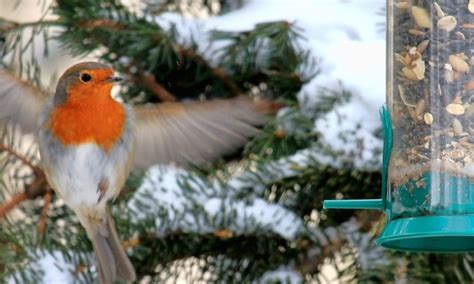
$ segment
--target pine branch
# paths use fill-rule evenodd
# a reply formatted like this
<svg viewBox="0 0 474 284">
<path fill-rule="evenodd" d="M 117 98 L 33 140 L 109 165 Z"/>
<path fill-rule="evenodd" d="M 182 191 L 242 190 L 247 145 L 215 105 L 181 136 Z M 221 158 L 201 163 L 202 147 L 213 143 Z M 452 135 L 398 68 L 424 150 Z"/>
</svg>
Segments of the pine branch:
<svg viewBox="0 0 474 284">
<path fill-rule="evenodd" d="M 14 195 L 9 201 L 2 205 L 0 205 L 0 219 L 5 217 L 10 211 L 24 201 L 36 199 L 39 196 L 43 196 L 46 192 L 47 182 L 43 172 L 41 172 L 32 183 L 26 186 L 24 192 Z"/>
<path fill-rule="evenodd" d="M 339 236 L 335 239 L 331 240 L 327 240 L 327 243 L 322 245 L 317 243 L 316 247 L 307 240 L 300 240 L 298 243 L 298 247 L 303 251 L 312 251 L 311 247 L 312 248 L 319 251 L 319 254 L 315 255 L 301 255 L 299 260 L 296 264 L 296 269 L 303 275 L 312 275 L 320 273 L 320 269 L 328 259 L 333 259 L 347 243 L 343 236 Z"/>
<path fill-rule="evenodd" d="M 227 75 L 223 69 L 219 67 L 215 67 L 211 66 L 209 62 L 204 58 L 193 50 L 189 48 L 185 48 L 179 45 L 178 47 L 180 54 L 188 57 L 199 63 L 209 69 L 213 75 L 225 84 L 233 96 L 238 95 L 242 93 L 242 90 L 235 82 L 231 77 Z"/>
<path fill-rule="evenodd" d="M 9 20 L 5 20 L 2 18 L 0 18 L 0 31 L 6 33 L 7 33 L 32 27 L 45 26 L 60 26 L 62 22 L 55 20 L 42 20 L 30 22 L 24 22 L 22 23 Z"/>
<path fill-rule="evenodd" d="M 137 267 L 139 275 L 155 275 L 162 272 L 154 269 L 157 265 L 166 266 L 179 259 L 185 259 L 192 256 L 196 257 L 211 258 L 221 255 L 225 255 L 235 261 L 252 257 L 256 265 L 267 265 L 271 263 L 276 266 L 280 265 L 285 262 L 285 256 L 293 256 L 298 254 L 298 247 L 293 247 L 289 248 L 284 252 L 278 251 L 278 247 L 288 247 L 288 241 L 272 235 L 250 235 L 238 236 L 223 239 L 212 234 L 196 234 L 177 233 L 159 237 L 150 234 L 142 237 L 140 241 L 140 247 L 138 249 L 143 250 L 144 254 L 143 258 L 146 265 L 141 267 Z M 156 255 L 159 251 L 163 258 L 155 258 L 150 256 Z M 239 267 L 235 267 L 234 273 L 239 273 Z M 258 274 L 256 266 L 252 273 Z M 257 250 L 259 253 L 258 258 L 254 255 Z"/>
<path fill-rule="evenodd" d="M 28 199 L 28 195 L 26 192 L 22 192 L 13 196 L 8 202 L 0 206 L 0 219 L 4 218 L 9 211 L 13 209 L 17 206 L 24 201 Z"/>
<path fill-rule="evenodd" d="M 97 19 L 95 20 L 86 20 L 81 22 L 80 25 L 87 29 L 105 28 L 109 29 L 122 30 L 126 27 L 118 22 L 106 19 Z"/>
<path fill-rule="evenodd" d="M 135 77 L 139 80 L 136 80 L 142 83 L 159 99 L 163 102 L 173 102 L 177 99 L 160 84 L 157 81 L 154 75 L 150 73 L 146 75 L 141 69 L 138 76 Z"/>
<path fill-rule="evenodd" d="M 34 32 L 36 27 L 58 26 L 63 28 L 60 38 L 65 47 L 77 54 L 87 55 L 101 47 L 103 61 L 111 63 L 117 71 L 126 73 L 133 81 L 126 95 L 132 98 L 146 90 L 148 94 L 137 99 L 173 101 L 190 96 L 239 94 L 247 90 L 257 91 L 266 96 L 285 97 L 289 102 L 290 110 L 280 112 L 278 118 L 264 129 L 263 133 L 247 147 L 247 154 L 253 169 L 248 172 L 249 177 L 236 180 L 228 190 L 212 189 L 205 183 L 199 184 L 196 177 L 180 181 L 178 194 L 169 198 L 171 206 L 146 214 L 146 208 L 158 208 L 161 195 L 156 202 L 136 204 L 139 212 L 145 215 L 143 219 L 131 221 L 123 214 L 117 214 L 117 227 L 125 248 L 131 248 L 133 262 L 141 277 L 152 277 L 150 281 L 165 282 L 157 275 L 168 269 L 169 278 L 176 277 L 176 267 L 186 270 L 187 261 L 196 258 L 198 267 L 197 278 L 210 274 L 216 282 L 236 281 L 245 282 L 256 282 L 263 273 L 281 266 L 289 265 L 298 270 L 307 281 L 318 280 L 321 266 L 345 253 L 352 260 L 354 254 L 345 236 L 326 235 L 327 242 L 318 241 L 320 236 L 308 231 L 313 228 L 333 227 L 353 216 L 353 212 L 321 212 L 322 200 L 341 193 L 345 198 L 370 197 L 380 182 L 378 173 L 363 173 L 345 169 L 324 168 L 317 163 L 284 162 L 289 167 L 286 171 L 281 164 L 266 168 L 257 166 L 263 162 L 288 157 L 300 150 L 317 145 L 319 134 L 313 132 L 315 119 L 296 109 L 296 95 L 308 77 L 301 67 L 314 65 L 305 52 L 297 46 L 299 35 L 295 26 L 287 22 L 264 23 L 244 32 L 221 33 L 209 43 L 227 43 L 226 47 L 219 50 L 216 66 L 199 53 L 195 43 L 183 44 L 176 28 L 165 29 L 148 16 L 138 16 L 130 11 L 117 0 L 98 1 L 90 0 L 56 0 L 53 9 L 59 21 L 4 26 L 12 33 L 7 38 L 9 45 L 23 51 L 21 37 L 15 37 L 25 28 Z M 77 221 L 68 209 L 50 206 L 54 192 L 48 187 L 43 173 L 35 164 L 10 149 L 0 149 L 16 158 L 14 166 L 23 164 L 32 169 L 35 176 L 33 183 L 26 185 L 24 192 L 17 194 L 0 206 L 0 218 L 25 201 L 41 196 L 44 202 L 33 202 L 20 208 L 28 216 L 37 221 L 30 224 L 8 224 L 9 235 L 28 249 L 34 250 L 33 244 L 45 244 L 67 255 L 67 262 L 74 262 L 77 276 L 88 270 L 89 258 L 76 258 L 77 251 L 89 255 L 91 250 L 90 243 L 81 241 L 85 234 L 84 230 L 67 226 L 45 234 L 50 216 L 50 224 L 63 220 L 69 224 Z M 297 239 L 284 239 L 273 233 L 273 228 L 289 222 L 259 225 L 259 214 L 242 215 L 236 223 L 238 210 L 219 210 L 215 218 L 207 211 L 225 196 L 229 196 L 229 205 L 239 202 L 248 208 L 257 197 L 268 204 L 281 206 L 284 212 L 299 215 L 305 229 Z M 314 112 L 321 114 L 334 108 L 333 99 L 318 103 Z M 124 197 L 114 205 L 126 212 L 129 208 Z M 187 198 L 193 206 L 179 206 L 179 194 Z M 205 207 L 198 197 L 211 195 Z M 196 231 L 185 233 L 184 229 L 196 225 Z M 126 194 L 123 190 L 122 195 L 135 197 L 136 191 Z M 271 215 L 268 219 L 277 221 L 277 216 Z M 196 272 L 190 272 L 190 278 L 196 277 Z M 34 235 L 34 242 L 29 241 L 30 235 Z M 144 194 L 144 199 L 151 200 L 150 196 Z M 262 212 L 270 212 L 263 205 Z M 84 279 L 93 282 L 92 276 Z M 269 109 L 280 107 L 268 105 Z"/>
<path fill-rule="evenodd" d="M 45 175 L 41 168 L 33 164 L 26 158 L 21 155 L 9 147 L 3 144 L 0 144 L 0 152 L 3 151 L 9 155 L 14 157 L 18 160 L 24 165 L 28 167 L 32 170 L 35 177 L 34 181 L 31 183 L 26 185 L 24 192 L 15 195 L 8 201 L 4 204 L 0 206 L 0 219 L 5 217 L 10 211 L 21 203 L 26 200 L 31 200 L 36 198 L 45 194 L 46 192 L 47 183 Z"/>
<path fill-rule="evenodd" d="M 9 155 L 13 156 L 20 161 L 25 165 L 29 167 L 34 173 L 41 173 L 42 171 L 38 166 L 34 165 L 24 157 L 16 152 L 12 149 L 6 146 L 7 145 L 0 144 L 0 152 L 4 151 L 8 153 Z"/>
<path fill-rule="evenodd" d="M 182 58 L 179 62 L 184 62 L 183 57 L 188 58 L 210 70 L 216 79 L 220 79 L 233 95 L 238 95 L 242 93 L 242 91 L 231 77 L 227 75 L 223 69 L 218 67 L 213 66 L 203 57 L 194 50 L 174 42 L 173 45 L 174 52 Z M 99 42 L 104 46 L 112 49 L 110 41 L 107 41 L 100 37 L 94 35 L 94 29 L 106 29 L 110 32 L 111 31 L 126 33 L 132 32 L 131 27 L 110 19 L 102 19 L 98 20 L 82 20 L 76 28 L 85 29 L 93 29 L 89 35 Z M 165 92 L 166 91 L 162 86 L 158 87 L 153 81 L 157 81 L 155 77 L 152 82 L 150 78 L 142 78 L 146 86 L 156 95 L 160 98 L 168 99 L 169 97 Z M 159 45 L 163 40 L 168 41 L 174 41 L 165 33 L 157 30 L 152 39 Z"/>
<path fill-rule="evenodd" d="M 41 211 L 40 218 L 38 225 L 38 232 L 41 237 L 43 237 L 46 229 L 46 226 L 48 218 L 49 207 L 52 201 L 52 193 L 49 187 L 48 187 L 43 197 L 44 203 L 43 207 Z"/>
<path fill-rule="evenodd" d="M 104 6 L 92 1 L 59 1 L 53 10 L 62 20 L 65 31 L 60 37 L 72 51 L 82 54 L 87 53 L 97 48 L 99 44 L 118 57 L 124 56 L 133 57 L 148 66 L 139 65 L 149 71 L 166 67 L 167 72 L 181 68 L 187 62 L 192 62 L 205 70 L 224 85 L 232 95 L 237 95 L 243 92 L 232 77 L 225 73 L 224 69 L 213 66 L 193 48 L 184 46 L 178 42 L 175 30 L 164 31 L 157 23 L 135 15 L 117 1 L 107 1 L 108 5 Z M 150 84 L 151 80 L 145 80 L 155 95 L 165 93 L 158 90 L 154 84 Z M 80 37 L 82 41 L 91 40 L 86 44 L 73 44 Z M 154 58 L 150 51 L 154 49 L 159 49 Z M 158 78 L 155 72 L 155 81 L 166 80 L 165 78 Z M 100 10 L 105 10 L 102 14 L 96 13 Z"/>
</svg>

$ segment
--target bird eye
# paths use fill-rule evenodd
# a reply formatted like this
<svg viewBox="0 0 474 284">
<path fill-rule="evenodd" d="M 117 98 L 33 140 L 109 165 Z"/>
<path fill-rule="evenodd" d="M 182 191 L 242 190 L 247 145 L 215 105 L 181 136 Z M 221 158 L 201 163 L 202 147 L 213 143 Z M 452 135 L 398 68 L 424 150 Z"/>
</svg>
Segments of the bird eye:
<svg viewBox="0 0 474 284">
<path fill-rule="evenodd" d="M 91 75 L 87 73 L 84 73 L 80 75 L 80 80 L 83 82 L 87 82 L 91 80 L 92 79 Z"/>
</svg>

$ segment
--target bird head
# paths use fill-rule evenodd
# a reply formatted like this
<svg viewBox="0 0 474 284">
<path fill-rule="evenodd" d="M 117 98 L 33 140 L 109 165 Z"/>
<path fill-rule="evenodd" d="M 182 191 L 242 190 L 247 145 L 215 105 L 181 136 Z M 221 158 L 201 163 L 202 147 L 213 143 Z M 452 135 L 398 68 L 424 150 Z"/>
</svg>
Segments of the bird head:
<svg viewBox="0 0 474 284">
<path fill-rule="evenodd" d="M 114 70 L 109 66 L 105 64 L 96 62 L 85 62 L 74 65 L 66 70 L 59 80 L 57 86 L 54 99 L 54 105 L 61 105 L 67 102 L 79 102 L 84 101 L 85 98 L 98 98 L 108 96 L 110 95 L 113 83 L 123 80 L 119 77 L 114 76 Z"/>
</svg>

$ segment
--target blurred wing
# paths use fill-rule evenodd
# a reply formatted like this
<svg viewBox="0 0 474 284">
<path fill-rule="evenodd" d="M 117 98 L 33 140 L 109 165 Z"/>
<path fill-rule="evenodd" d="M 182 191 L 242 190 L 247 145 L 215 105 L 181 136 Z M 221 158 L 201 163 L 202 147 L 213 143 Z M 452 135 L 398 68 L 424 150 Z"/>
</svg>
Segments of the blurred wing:
<svg viewBox="0 0 474 284">
<path fill-rule="evenodd" d="M 37 127 L 37 123 L 40 112 L 45 103 L 46 103 L 47 95 L 37 89 L 18 79 L 17 77 L 5 70 L 0 69 L 0 120 L 5 118 L 8 120 L 19 125 L 24 133 L 30 133 L 35 131 Z"/>
<path fill-rule="evenodd" d="M 233 99 L 204 101 L 185 103 L 167 103 L 139 106 L 134 107 L 136 134 L 136 147 L 135 166 L 143 168 L 154 164 L 174 162 L 179 165 L 199 164 L 205 161 L 211 161 L 223 155 L 231 153 L 244 145 L 250 137 L 256 135 L 259 131 L 255 126 L 263 125 L 267 119 L 263 113 L 265 111 L 264 102 L 258 103 L 247 97 L 238 97 Z"/>
</svg>

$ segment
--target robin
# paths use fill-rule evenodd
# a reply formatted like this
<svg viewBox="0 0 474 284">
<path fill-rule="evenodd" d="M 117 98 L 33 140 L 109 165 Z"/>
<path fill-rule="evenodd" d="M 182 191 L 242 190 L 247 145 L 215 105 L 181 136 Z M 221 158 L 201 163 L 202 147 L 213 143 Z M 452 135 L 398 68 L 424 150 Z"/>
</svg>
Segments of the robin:
<svg viewBox="0 0 474 284">
<path fill-rule="evenodd" d="M 95 62 L 83 62 L 68 68 L 58 81 L 54 96 L 49 97 L 28 85 L 21 82 L 4 70 L 0 70 L 0 118 L 7 118 L 19 124 L 24 131 L 36 133 L 40 151 L 41 162 L 48 181 L 55 191 L 74 212 L 85 229 L 95 251 L 100 283 L 111 283 L 118 278 L 130 283 L 136 279 L 135 271 L 123 248 L 115 230 L 113 220 L 107 206 L 108 202 L 115 199 L 119 194 L 131 169 L 135 167 L 145 167 L 158 163 L 175 163 L 179 165 L 195 164 L 214 159 L 244 145 L 250 137 L 259 132 L 255 126 L 264 124 L 263 103 L 259 104 L 244 96 L 226 100 L 218 100 L 183 103 L 166 103 L 137 106 L 126 105 L 112 98 L 111 93 L 113 84 L 121 80 L 108 65 Z"/>
</svg>

